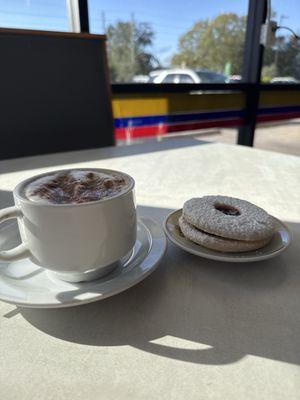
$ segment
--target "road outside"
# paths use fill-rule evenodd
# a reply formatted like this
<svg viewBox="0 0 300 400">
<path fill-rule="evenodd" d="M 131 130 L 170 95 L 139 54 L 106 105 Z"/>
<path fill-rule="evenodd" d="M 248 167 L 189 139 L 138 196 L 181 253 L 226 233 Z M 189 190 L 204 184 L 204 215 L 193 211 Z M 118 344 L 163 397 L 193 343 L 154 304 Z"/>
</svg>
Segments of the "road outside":
<svg viewBox="0 0 300 400">
<path fill-rule="evenodd" d="M 296 120 L 290 121 L 281 124 L 275 123 L 277 124 L 260 125 L 256 130 L 254 147 L 258 148 L 287 154 L 300 156 L 300 119 Z M 202 134 L 196 137 L 206 141 L 215 141 L 224 143 L 235 144 L 237 139 L 237 129 L 221 129 L 218 131 L 213 131 L 209 134 Z"/>
</svg>

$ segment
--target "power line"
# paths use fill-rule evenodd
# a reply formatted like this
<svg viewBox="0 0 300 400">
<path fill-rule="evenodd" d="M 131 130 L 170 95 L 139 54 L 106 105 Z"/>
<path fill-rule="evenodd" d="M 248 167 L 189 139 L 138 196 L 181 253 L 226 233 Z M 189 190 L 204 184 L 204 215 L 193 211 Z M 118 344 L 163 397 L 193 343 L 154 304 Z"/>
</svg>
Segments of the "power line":
<svg viewBox="0 0 300 400">
<path fill-rule="evenodd" d="M 292 29 L 286 26 L 278 26 L 277 25 L 276 30 L 283 29 L 287 30 L 291 32 L 295 39 L 299 40 L 300 38 L 300 36 L 295 33 Z"/>
<path fill-rule="evenodd" d="M 112 25 L 116 24 L 119 22 L 121 22 L 127 24 L 131 24 L 132 22 L 132 18 L 131 16 L 130 20 L 117 20 L 109 18 L 107 18 L 105 12 L 102 12 L 101 16 L 102 24 L 102 28 L 104 31 L 103 26 L 103 18 L 104 18 L 106 23 L 108 23 Z M 182 30 L 175 27 L 172 27 L 168 28 L 168 26 L 163 27 L 162 25 L 158 25 L 155 23 L 151 23 L 150 21 L 149 25 L 152 26 L 157 27 L 159 28 L 159 32 L 165 32 L 168 34 L 173 35 L 172 31 L 176 32 L 177 33 L 181 31 Z M 136 24 L 136 19 L 135 22 Z"/>
<path fill-rule="evenodd" d="M 103 32 L 106 32 L 106 20 L 105 13 L 103 10 L 101 14 L 102 24 L 102 28 Z"/>
<path fill-rule="evenodd" d="M 39 14 L 41 13 L 35 14 L 23 12 L 16 12 L 18 13 L 13 12 L 1 11 L 0 9 L 0 15 L 2 14 L 11 16 L 13 17 L 20 16 L 24 17 L 25 16 L 38 18 L 42 17 L 43 18 L 63 19 L 64 19 L 65 21 L 66 17 L 62 16 L 52 16 L 48 14 Z"/>
<path fill-rule="evenodd" d="M 44 8 L 45 4 L 47 7 L 54 7 L 56 8 L 62 4 L 65 4 L 60 1 L 60 0 L 55 3 L 54 1 L 49 2 L 45 1 L 37 2 L 36 0 L 33 5 L 28 6 L 30 7 L 30 8 L 38 6 L 43 6 Z M 7 4 L 11 5 L 11 3 L 17 3 L 17 5 L 20 5 L 20 1 L 18 0 L 9 0 L 9 4 L 8 2 Z M 64 5 L 63 8 L 66 8 Z M 27 7 L 26 5 L 25 7 Z"/>
<path fill-rule="evenodd" d="M 149 21 L 140 21 L 143 22 L 148 23 L 151 25 L 153 25 L 162 28 L 168 28 L 173 29 L 177 31 L 181 29 L 189 29 L 185 26 L 181 25 L 174 26 L 176 25 L 160 24 L 155 22 Z M 113 23 L 117 22 L 118 20 L 121 21 L 124 16 L 119 18 L 114 18 L 108 17 L 107 20 L 108 22 Z M 94 17 L 93 19 L 97 21 L 101 20 L 100 19 L 100 17 Z M 196 21 L 191 24 L 194 25 L 198 21 Z M 124 17 L 126 18 L 128 18 L 128 17 Z"/>
<path fill-rule="evenodd" d="M 139 14 L 152 17 L 165 21 L 165 19 L 162 14 L 149 13 L 148 10 L 142 11 L 142 12 L 135 8 L 134 11 L 136 16 L 137 15 Z M 120 14 L 127 14 L 128 16 L 128 9 L 105 9 L 106 14 L 107 13 Z M 180 18 L 181 21 L 185 21 L 188 23 L 193 23 L 194 19 L 185 19 Z"/>
<path fill-rule="evenodd" d="M 135 45 L 134 40 L 135 28 L 134 13 L 131 13 L 131 46 L 131 57 L 132 67 L 134 66 L 135 60 Z"/>
<path fill-rule="evenodd" d="M 128 18 L 129 11 L 127 10 L 116 10 L 106 9 L 103 11 L 107 14 L 116 14 L 119 16 L 114 19 L 127 18 Z M 164 26 L 166 19 L 160 14 L 152 14 L 148 12 L 143 13 L 139 12 L 135 9 L 134 12 L 136 17 L 137 15 L 139 19 L 141 14 L 142 16 L 143 14 L 148 17 L 152 17 L 158 19 L 163 22 Z M 198 20 L 192 19 L 182 19 L 181 17 L 180 22 L 192 25 Z M 91 9 L 90 12 L 91 17 L 93 18 L 93 14 L 92 10 L 96 11 L 94 10 L 96 9 Z M 174 26 L 172 27 L 176 28 L 179 26 Z M 99 13 L 99 8 L 98 11 Z"/>
</svg>

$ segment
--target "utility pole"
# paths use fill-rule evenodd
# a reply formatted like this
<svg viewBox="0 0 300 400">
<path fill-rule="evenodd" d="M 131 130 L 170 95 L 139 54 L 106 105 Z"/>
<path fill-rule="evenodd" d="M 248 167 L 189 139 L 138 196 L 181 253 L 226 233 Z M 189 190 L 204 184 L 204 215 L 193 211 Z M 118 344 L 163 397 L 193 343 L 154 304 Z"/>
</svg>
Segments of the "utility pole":
<svg viewBox="0 0 300 400">
<path fill-rule="evenodd" d="M 102 30 L 105 35 L 106 32 L 106 20 L 105 13 L 103 10 L 101 13 L 102 26 Z"/>
<path fill-rule="evenodd" d="M 277 42 L 276 46 L 275 51 L 274 63 L 276 68 L 276 72 L 277 76 L 279 74 L 278 67 L 278 60 L 280 48 L 280 38 L 277 37 Z M 281 15 L 279 21 L 279 26 L 281 26 L 284 19 L 288 19 L 290 17 L 283 15 Z"/>
<path fill-rule="evenodd" d="M 131 13 L 131 21 L 130 25 L 131 29 L 131 50 L 131 59 L 132 69 L 134 68 L 135 60 L 135 39 L 134 41 L 135 28 L 134 13 Z"/>
</svg>

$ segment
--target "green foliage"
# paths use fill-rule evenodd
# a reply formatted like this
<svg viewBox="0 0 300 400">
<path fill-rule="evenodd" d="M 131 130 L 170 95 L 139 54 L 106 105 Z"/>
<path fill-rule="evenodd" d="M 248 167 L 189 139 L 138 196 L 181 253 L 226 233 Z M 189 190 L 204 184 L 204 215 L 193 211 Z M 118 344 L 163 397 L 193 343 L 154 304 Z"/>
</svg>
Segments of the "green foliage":
<svg viewBox="0 0 300 400">
<path fill-rule="evenodd" d="M 197 21 L 190 30 L 179 38 L 178 51 L 173 57 L 171 63 L 174 66 L 197 68 L 204 68 L 220 72 L 228 71 L 232 74 L 241 74 L 243 61 L 246 26 L 246 17 L 231 13 L 217 15 L 213 20 L 207 19 Z M 120 21 L 113 25 L 109 25 L 107 29 L 108 43 L 108 56 L 111 78 L 112 82 L 131 82 L 134 75 L 146 75 L 152 70 L 159 67 L 159 62 L 151 52 L 154 36 L 154 32 L 148 23 L 138 23 L 132 20 L 131 22 L 125 21 Z M 266 48 L 264 54 L 264 67 L 262 71 L 262 80 L 266 82 L 277 76 L 293 76 L 300 81 L 300 42 L 295 40 L 291 37 L 279 36 L 277 39 L 276 48 Z"/>
<path fill-rule="evenodd" d="M 277 65 L 279 76 L 291 76 L 300 81 L 300 45 L 299 40 L 297 41 L 290 37 L 290 40 L 285 43 L 284 48 L 279 50 L 278 54 L 278 58 Z"/>
<path fill-rule="evenodd" d="M 277 70 L 277 66 L 273 63 L 274 64 L 266 65 L 262 68 L 261 79 L 264 82 L 269 82 L 270 80 L 278 75 Z"/>
<path fill-rule="evenodd" d="M 300 81 L 300 42 L 296 40 L 292 37 L 287 38 L 283 37 L 279 37 L 275 48 L 266 48 L 264 55 L 264 65 L 262 71 L 262 81 L 268 81 L 276 76 L 285 77 L 293 77 Z"/>
<path fill-rule="evenodd" d="M 124 22 L 120 21 L 113 25 L 109 25 L 107 29 L 108 45 L 108 56 L 110 73 L 112 82 L 130 82 L 134 75 L 143 74 L 147 74 L 156 67 L 157 61 L 153 55 L 147 50 L 152 44 L 154 33 L 148 23 Z"/>
<path fill-rule="evenodd" d="M 231 13 L 221 14 L 212 20 L 207 19 L 196 22 L 192 28 L 179 39 L 178 53 L 173 56 L 172 61 L 172 65 L 177 66 L 185 66 L 195 68 L 205 68 L 221 72 L 223 71 L 226 64 L 230 62 L 232 74 L 240 74 L 242 69 L 244 45 L 246 26 L 246 17 Z"/>
</svg>

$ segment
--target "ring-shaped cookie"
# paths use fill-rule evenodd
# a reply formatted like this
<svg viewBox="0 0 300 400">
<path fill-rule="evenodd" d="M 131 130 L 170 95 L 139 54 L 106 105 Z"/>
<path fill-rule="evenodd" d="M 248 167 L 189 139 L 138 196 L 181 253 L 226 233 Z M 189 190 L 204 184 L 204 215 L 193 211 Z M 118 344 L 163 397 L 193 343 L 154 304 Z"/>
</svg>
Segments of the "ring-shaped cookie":
<svg viewBox="0 0 300 400">
<path fill-rule="evenodd" d="M 232 239 L 228 239 L 206 233 L 196 228 L 190 224 L 182 217 L 180 217 L 178 223 L 179 221 L 179 226 L 184 236 L 188 239 L 195 243 L 207 248 L 218 251 L 225 252 L 236 252 L 234 253 L 256 250 L 263 247 L 270 241 L 270 237 L 262 240 L 254 241 L 241 241 Z"/>
<path fill-rule="evenodd" d="M 201 198 L 192 198 L 184 203 L 182 215 L 187 222 L 197 228 L 207 233 L 231 239 L 249 241 L 259 241 L 271 237 L 275 228 L 274 219 L 263 209 L 247 201 L 225 196 L 205 196 Z"/>
</svg>

